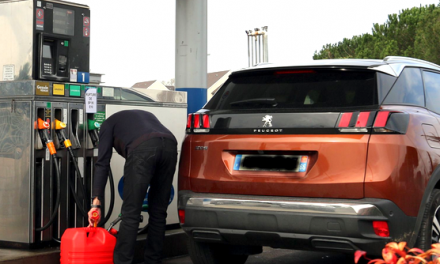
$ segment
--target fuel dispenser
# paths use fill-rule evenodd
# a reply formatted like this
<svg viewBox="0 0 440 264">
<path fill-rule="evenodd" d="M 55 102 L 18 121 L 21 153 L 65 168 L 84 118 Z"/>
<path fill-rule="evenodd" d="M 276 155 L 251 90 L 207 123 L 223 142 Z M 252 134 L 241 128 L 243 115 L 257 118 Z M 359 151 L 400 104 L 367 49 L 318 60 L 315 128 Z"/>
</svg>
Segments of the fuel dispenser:
<svg viewBox="0 0 440 264">
<path fill-rule="evenodd" d="M 88 226 L 87 215 L 91 202 L 91 193 L 94 174 L 94 167 L 98 154 L 99 139 L 98 134 L 100 124 L 113 113 L 127 109 L 142 109 L 152 112 L 175 134 L 178 141 L 179 150 L 185 135 L 186 113 L 186 93 L 166 91 L 177 95 L 169 98 L 179 98 L 178 102 L 156 102 L 149 97 L 129 89 L 88 85 L 89 69 L 90 11 L 87 6 L 58 0 L 39 1 L 35 0 L 0 1 L 0 27 L 3 32 L 0 36 L 0 246 L 23 248 L 43 246 L 61 238 L 67 228 Z M 103 219 L 98 225 L 103 226 L 117 218 L 122 201 L 116 186 L 122 182 L 123 168 L 123 159 L 115 154 L 111 163 L 114 179 L 111 174 L 102 208 Z M 177 199 L 170 199 L 167 222 L 169 226 L 178 226 Z M 88 113 L 84 94 L 90 88 L 96 88 L 96 111 Z M 173 185 L 177 188 L 177 169 Z M 144 212 L 144 218 L 149 216 Z"/>
<path fill-rule="evenodd" d="M 47 1 L 31 0 L 13 0 L 9 1 L 1 1 L 0 16 L 5 19 L 0 19 L 0 27 L 3 31 L 0 35 L 0 61 L 2 69 L 0 71 L 0 81 L 31 80 L 49 80 L 54 81 L 88 83 L 89 75 L 90 23 L 90 11 L 88 6 L 61 1 L 51 0 Z"/>
<path fill-rule="evenodd" d="M 84 109 L 84 93 L 74 96 L 77 84 L 67 83 L 63 84 L 66 96 L 55 95 L 54 88 L 59 82 L 30 81 L 0 82 L 0 246 L 25 247 L 43 245 L 55 239 L 59 240 L 67 228 L 88 226 L 87 220 L 83 213 L 89 210 L 91 189 L 94 175 L 94 167 L 98 154 L 97 148 L 99 144 L 97 135 L 100 124 L 113 113 L 128 109 L 142 109 L 153 113 L 175 134 L 180 146 L 184 138 L 184 129 L 186 122 L 186 103 L 169 103 L 155 102 L 143 95 L 123 88 L 107 87 L 97 87 L 97 113 L 87 113 Z M 118 216 L 122 201 L 117 187 L 122 181 L 124 159 L 114 152 L 111 165 L 115 180 L 108 182 L 102 217 L 107 221 L 106 227 Z M 168 211 L 167 226 L 178 225 L 176 198 L 172 198 Z M 37 95 L 40 85 L 47 85 L 50 96 Z M 175 176 L 173 189 L 177 187 L 177 174 Z M 89 85 L 81 85 L 80 90 L 88 89 Z M 143 213 L 145 219 L 149 216 Z"/>
<path fill-rule="evenodd" d="M 0 173 L 0 210 L 4 209 L 4 218 L 0 222 L 0 244 L 10 242 L 34 245 L 60 238 L 63 232 L 70 227 L 84 226 L 90 200 L 90 174 L 85 169 L 86 141 L 87 125 L 84 121 L 84 100 L 80 100 L 84 93 L 83 84 L 89 82 L 90 11 L 88 6 L 69 2 L 54 0 L 43 1 L 31 0 L 0 1 L 0 27 L 2 31 L 0 39 L 0 167 L 5 170 Z M 19 198 L 20 204 L 14 207 L 14 198 Z"/>
</svg>

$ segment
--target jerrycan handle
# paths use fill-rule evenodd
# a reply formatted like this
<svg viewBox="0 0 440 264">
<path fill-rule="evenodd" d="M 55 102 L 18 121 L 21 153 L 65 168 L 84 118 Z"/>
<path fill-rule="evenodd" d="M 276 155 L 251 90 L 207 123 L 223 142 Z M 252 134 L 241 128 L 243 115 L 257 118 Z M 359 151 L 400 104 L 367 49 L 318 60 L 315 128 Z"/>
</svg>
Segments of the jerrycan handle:
<svg viewBox="0 0 440 264">
<path fill-rule="evenodd" d="M 85 228 L 86 234 L 87 235 L 85 236 L 90 237 L 88 236 L 96 232 L 97 230 L 97 228 L 95 227 L 87 227 Z"/>
<path fill-rule="evenodd" d="M 87 227 L 85 228 L 86 232 L 96 232 L 97 228 L 95 227 Z"/>
</svg>

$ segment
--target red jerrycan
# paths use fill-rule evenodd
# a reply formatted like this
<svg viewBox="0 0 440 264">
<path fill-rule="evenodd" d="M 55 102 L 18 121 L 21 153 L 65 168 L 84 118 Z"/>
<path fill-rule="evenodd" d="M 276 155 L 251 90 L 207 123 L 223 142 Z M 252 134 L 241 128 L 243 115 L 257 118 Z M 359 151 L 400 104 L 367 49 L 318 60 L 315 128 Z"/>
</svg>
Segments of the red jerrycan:
<svg viewBox="0 0 440 264">
<path fill-rule="evenodd" d="M 113 264 L 113 253 L 116 242 L 116 238 L 103 228 L 71 228 L 66 230 L 62 236 L 60 252 L 61 257 L 60 264 Z"/>
</svg>

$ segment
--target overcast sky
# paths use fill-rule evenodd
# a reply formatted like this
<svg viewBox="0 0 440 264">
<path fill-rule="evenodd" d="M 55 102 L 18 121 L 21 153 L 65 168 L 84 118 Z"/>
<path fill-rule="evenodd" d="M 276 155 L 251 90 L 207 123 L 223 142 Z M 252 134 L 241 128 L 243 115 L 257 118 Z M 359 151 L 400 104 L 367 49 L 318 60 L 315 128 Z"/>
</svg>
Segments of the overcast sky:
<svg viewBox="0 0 440 264">
<path fill-rule="evenodd" d="M 208 0 L 208 72 L 220 71 L 247 67 L 248 62 L 246 30 L 268 25 L 269 41 L 269 61 L 275 62 L 288 61 L 293 62 L 311 60 L 314 53 L 327 43 L 334 43 L 353 36 L 371 32 L 372 24 L 377 23 L 382 24 L 386 22 L 388 14 L 397 13 L 401 10 L 421 5 L 438 4 L 438 0 L 370 0 L 366 1 L 356 0 L 309 0 L 305 1 L 291 0 Z M 91 72 L 104 74 L 103 79 L 106 85 L 113 86 L 130 87 L 137 82 L 153 80 L 165 81 L 174 78 L 175 50 L 175 0 L 131 0 L 127 1 L 101 0 L 70 0 L 89 6 L 91 11 Z"/>
</svg>

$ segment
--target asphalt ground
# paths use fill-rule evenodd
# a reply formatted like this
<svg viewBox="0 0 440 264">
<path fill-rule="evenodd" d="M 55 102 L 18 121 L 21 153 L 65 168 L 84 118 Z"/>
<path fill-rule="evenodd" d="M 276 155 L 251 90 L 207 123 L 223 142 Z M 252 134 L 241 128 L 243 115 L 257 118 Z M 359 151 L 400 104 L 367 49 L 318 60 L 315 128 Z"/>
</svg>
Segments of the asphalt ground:
<svg viewBox="0 0 440 264">
<path fill-rule="evenodd" d="M 281 249 L 275 249 L 264 246 L 263 253 L 256 255 L 250 256 L 245 264 L 288 264 L 292 263 L 299 264 L 313 264 L 317 263 L 334 264 L 350 264 L 354 263 L 354 255 L 349 255 L 343 254 L 322 252 L 310 251 L 287 250 Z M 189 256 L 183 256 L 163 260 L 163 264 L 193 264 Z"/>
</svg>

